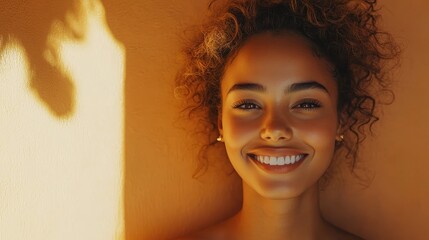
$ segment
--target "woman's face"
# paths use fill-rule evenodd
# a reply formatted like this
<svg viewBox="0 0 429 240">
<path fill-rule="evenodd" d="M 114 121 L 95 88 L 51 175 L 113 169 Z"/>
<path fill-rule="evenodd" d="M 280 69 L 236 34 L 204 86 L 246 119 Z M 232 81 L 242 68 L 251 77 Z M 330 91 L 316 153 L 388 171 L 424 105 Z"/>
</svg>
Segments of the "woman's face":
<svg viewBox="0 0 429 240">
<path fill-rule="evenodd" d="M 254 36 L 247 41 L 227 67 L 221 83 L 222 109 L 219 118 L 219 129 L 224 139 L 228 156 L 233 166 L 244 182 L 264 197 L 278 199 L 296 197 L 315 184 L 327 169 L 333 156 L 338 127 L 337 106 L 337 86 L 332 74 L 331 67 L 324 59 L 317 57 L 311 49 L 308 41 L 298 35 L 290 33 L 276 35 L 265 33 Z"/>
</svg>

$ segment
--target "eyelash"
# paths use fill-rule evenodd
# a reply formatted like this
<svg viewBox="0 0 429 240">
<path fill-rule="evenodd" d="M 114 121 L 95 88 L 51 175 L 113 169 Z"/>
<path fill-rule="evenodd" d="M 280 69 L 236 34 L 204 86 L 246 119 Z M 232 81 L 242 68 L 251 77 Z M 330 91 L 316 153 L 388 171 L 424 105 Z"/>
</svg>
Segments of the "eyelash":
<svg viewBox="0 0 429 240">
<path fill-rule="evenodd" d="M 292 107 L 292 109 L 304 109 L 302 110 L 310 111 L 321 107 L 321 103 L 317 100 L 313 99 L 307 99 L 303 100 L 298 104 Z M 233 108 L 247 111 L 255 109 L 262 109 L 259 105 L 254 102 L 250 100 L 241 100 L 233 105 Z"/>
<path fill-rule="evenodd" d="M 252 101 L 248 100 L 243 100 L 234 104 L 233 107 L 235 109 L 239 109 L 249 111 L 247 110 L 257 109 L 261 109 L 261 107 L 257 104 Z"/>
<path fill-rule="evenodd" d="M 308 111 L 316 109 L 321 107 L 321 103 L 317 100 L 313 99 L 307 99 L 305 100 L 304 100 L 300 103 L 294 106 L 293 105 L 293 109 L 303 109 Z"/>
</svg>

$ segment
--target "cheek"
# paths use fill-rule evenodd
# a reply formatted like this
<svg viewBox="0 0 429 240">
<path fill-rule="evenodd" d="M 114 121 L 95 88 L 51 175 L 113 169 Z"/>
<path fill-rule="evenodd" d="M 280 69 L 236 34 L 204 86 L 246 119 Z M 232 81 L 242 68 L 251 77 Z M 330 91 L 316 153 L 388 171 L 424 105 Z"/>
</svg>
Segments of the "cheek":
<svg viewBox="0 0 429 240">
<path fill-rule="evenodd" d="M 239 116 L 235 116 L 229 113 L 224 113 L 222 118 L 223 124 L 223 136 L 227 144 L 233 146 L 235 145 L 240 146 L 250 138 L 254 137 L 258 132 L 259 126 L 258 120 L 254 119 L 255 120 L 250 121 Z"/>
<path fill-rule="evenodd" d="M 316 120 L 308 121 L 302 121 L 299 123 L 297 123 L 297 128 L 295 129 L 296 137 L 300 138 L 304 141 L 315 150 L 316 154 L 327 154 L 332 155 L 334 151 L 335 145 L 335 140 L 337 128 L 337 123 L 335 117 L 327 117 Z"/>
<path fill-rule="evenodd" d="M 252 117 L 252 120 L 247 117 L 239 116 L 236 114 L 226 112 L 222 115 L 223 129 L 223 136 L 225 141 L 225 145 L 229 155 L 233 151 L 240 151 L 253 139 L 257 138 L 260 130 L 260 119 Z"/>
</svg>

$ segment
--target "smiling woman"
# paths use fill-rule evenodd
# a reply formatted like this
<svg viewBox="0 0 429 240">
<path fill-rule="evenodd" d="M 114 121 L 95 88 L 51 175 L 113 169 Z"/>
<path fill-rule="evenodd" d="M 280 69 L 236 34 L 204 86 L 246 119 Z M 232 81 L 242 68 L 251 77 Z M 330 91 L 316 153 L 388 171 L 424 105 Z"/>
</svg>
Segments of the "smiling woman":
<svg viewBox="0 0 429 240">
<path fill-rule="evenodd" d="M 337 87 L 327 63 L 323 59 L 315 58 L 304 39 L 294 34 L 286 33 L 279 35 L 264 33 L 255 36 L 248 40 L 226 70 L 221 83 L 222 103 L 222 109 L 218 124 L 220 132 L 224 139 L 226 150 L 233 166 L 240 176 L 262 196 L 275 199 L 295 197 L 300 195 L 320 178 L 327 168 L 333 156 L 335 145 L 335 137 L 339 138 L 341 131 L 339 127 L 337 115 Z M 246 86 L 256 86 L 259 88 L 236 88 L 242 84 Z"/>
<path fill-rule="evenodd" d="M 185 49 L 186 64 L 179 73 L 177 80 L 178 89 L 187 89 L 190 116 L 205 116 L 208 126 L 207 134 L 210 138 L 207 146 L 216 145 L 212 132 L 220 134 L 216 141 L 224 144 L 230 162 L 243 181 L 243 201 L 241 210 L 231 218 L 190 235 L 191 239 L 360 239 L 326 221 L 320 212 L 318 195 L 321 179 L 325 179 L 330 168 L 335 167 L 334 160 L 342 156 L 350 162 L 351 170 L 355 164 L 358 147 L 364 138 L 367 130 L 378 118 L 375 114 L 376 94 L 387 90 L 389 83 L 385 73 L 392 66 L 387 63 L 398 56 L 399 49 L 388 33 L 379 30 L 377 23 L 378 15 L 375 1 L 298 1 L 234 0 L 223 3 L 214 0 L 209 7 L 212 11 L 209 19 Z M 345 149 L 346 155 L 337 154 L 339 149 Z"/>
</svg>

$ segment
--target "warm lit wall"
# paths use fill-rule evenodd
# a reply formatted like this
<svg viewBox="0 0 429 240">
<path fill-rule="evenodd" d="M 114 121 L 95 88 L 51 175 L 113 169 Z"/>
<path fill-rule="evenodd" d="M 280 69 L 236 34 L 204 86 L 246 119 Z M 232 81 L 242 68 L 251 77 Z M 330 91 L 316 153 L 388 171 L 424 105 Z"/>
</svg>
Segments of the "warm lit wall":
<svg viewBox="0 0 429 240">
<path fill-rule="evenodd" d="M 105 21 L 103 4 L 97 0 L 91 1 L 0 1 L 0 209 L 0 240 L 68 240 L 85 239 L 92 240 L 123 239 L 122 185 L 123 159 L 124 59 L 125 49 L 114 37 Z"/>
<path fill-rule="evenodd" d="M 377 125 L 375 139 L 367 143 L 362 159 L 366 160 L 375 174 L 375 178 L 368 189 L 361 189 L 347 186 L 335 187 L 329 190 L 325 199 L 325 207 L 332 220 L 371 239 L 429 239 L 429 207 L 427 203 L 429 199 L 429 175 L 426 171 L 429 167 L 429 155 L 426 150 L 429 145 L 429 111 L 425 106 L 425 101 L 429 88 L 429 50 L 428 46 L 429 38 L 429 19 L 426 14 L 429 9 L 429 2 L 421 0 L 404 1 L 394 0 L 381 1 L 384 8 L 383 13 L 385 25 L 394 35 L 403 47 L 402 65 L 398 71 L 394 73 L 396 99 L 393 105 L 386 107 L 381 121 Z"/>
<path fill-rule="evenodd" d="M 239 184 L 234 175 L 220 174 L 216 171 L 212 171 L 197 181 L 191 177 L 195 167 L 195 142 L 187 132 L 181 129 L 183 123 L 178 118 L 178 103 L 173 94 L 173 80 L 180 61 L 177 56 L 181 43 L 180 36 L 185 28 L 198 21 L 204 15 L 208 0 L 191 1 L 151 0 L 143 1 L 125 1 L 119 11 L 117 3 L 105 4 L 108 17 L 110 9 L 109 25 L 127 48 L 126 93 L 126 128 L 125 137 L 126 170 L 124 204 L 125 202 L 125 224 L 127 239 L 133 240 L 148 239 L 161 239 L 181 233 L 203 226 L 228 214 L 238 208 Z M 223 196 L 221 202 L 218 196 Z"/>
<path fill-rule="evenodd" d="M 127 240 L 164 239 L 207 225 L 226 217 L 238 210 L 240 202 L 240 183 L 238 178 L 224 170 L 224 159 L 220 156 L 206 174 L 197 180 L 191 177 L 195 167 L 196 139 L 182 128 L 182 122 L 178 117 L 177 101 L 173 94 L 173 79 L 181 60 L 177 56 L 181 43 L 180 36 L 186 27 L 198 23 L 205 13 L 208 0 L 174 1 L 170 0 L 114 1 L 82 0 L 96 5 L 79 5 L 77 0 L 17 1 L 19 0 L 0 1 L 0 172 L 0 239 L 113 239 L 120 234 L 123 223 Z M 322 204 L 325 215 L 336 224 L 370 239 L 426 239 L 429 234 L 425 221 L 429 216 L 429 175 L 424 172 L 429 166 L 424 149 L 429 142 L 429 111 L 425 110 L 425 93 L 429 88 L 427 66 L 429 62 L 429 51 L 426 45 L 429 39 L 429 19 L 425 17 L 429 4 L 422 0 L 401 1 L 386 0 L 382 3 L 385 24 L 394 34 L 404 47 L 402 68 L 393 76 L 396 82 L 396 102 L 386 108 L 383 120 L 376 127 L 376 138 L 367 143 L 362 158 L 376 175 L 372 183 L 366 190 L 359 187 L 351 177 L 345 176 L 342 184 L 333 183 L 323 195 Z M 125 172 L 122 191 L 121 172 Z M 123 203 L 124 223 L 121 215 Z"/>
<path fill-rule="evenodd" d="M 137 40 L 138 64 L 127 70 L 127 74 L 132 75 L 133 79 L 127 78 L 127 124 L 126 139 L 127 169 L 125 200 L 126 231 L 129 239 L 160 239 L 205 225 L 229 215 L 238 208 L 239 190 L 234 174 L 229 177 L 217 168 L 213 168 L 200 180 L 191 179 L 193 164 L 192 146 L 190 138 L 174 127 L 176 109 L 173 104 L 172 85 L 178 62 L 176 55 L 181 43 L 177 35 L 187 26 L 198 23 L 206 10 L 207 0 L 178 1 L 164 0 L 146 0 L 134 6 L 140 8 L 144 14 L 133 14 Z M 429 234 L 427 223 L 429 208 L 426 203 L 429 199 L 429 176 L 425 170 L 429 168 L 428 155 L 425 150 L 429 143 L 429 112 L 426 108 L 425 97 L 429 88 L 429 73 L 427 69 L 429 62 L 429 33 L 428 2 L 421 0 L 404 1 L 384 0 L 379 3 L 385 7 L 383 11 L 385 25 L 397 38 L 404 48 L 402 68 L 393 75 L 396 82 L 396 100 L 394 104 L 385 108 L 383 120 L 376 127 L 376 138 L 367 144 L 362 157 L 376 176 L 369 188 L 363 189 L 352 178 L 345 176 L 342 185 L 334 182 L 323 195 L 323 209 L 327 217 L 337 224 L 370 239 L 427 239 Z"/>
</svg>

